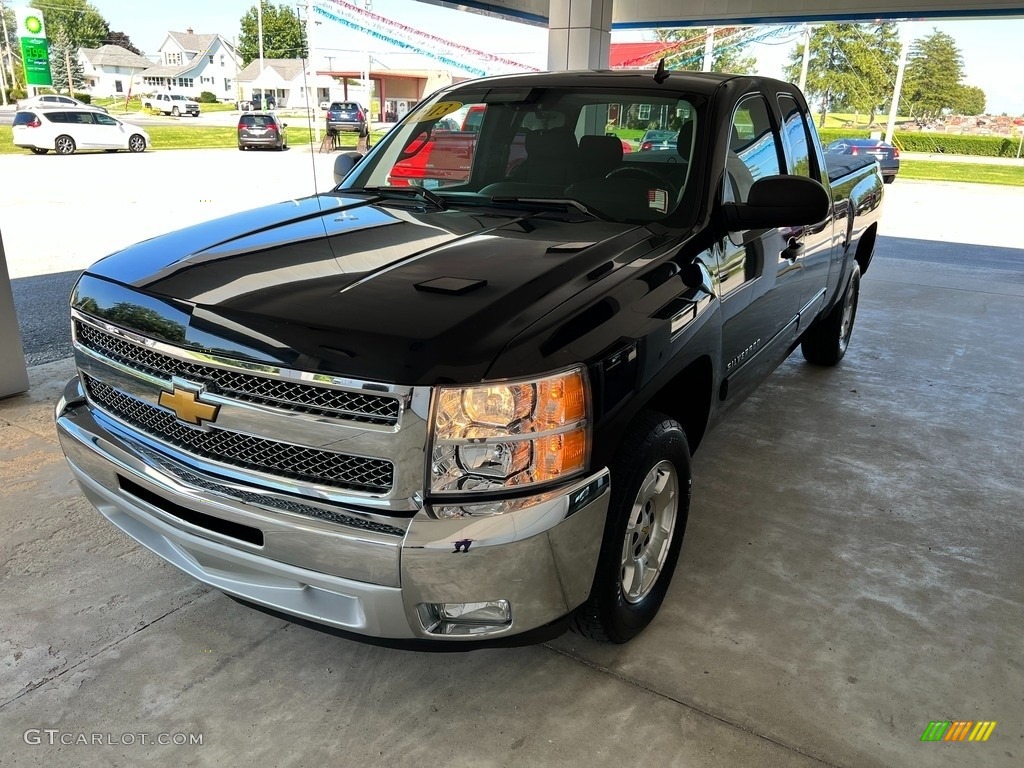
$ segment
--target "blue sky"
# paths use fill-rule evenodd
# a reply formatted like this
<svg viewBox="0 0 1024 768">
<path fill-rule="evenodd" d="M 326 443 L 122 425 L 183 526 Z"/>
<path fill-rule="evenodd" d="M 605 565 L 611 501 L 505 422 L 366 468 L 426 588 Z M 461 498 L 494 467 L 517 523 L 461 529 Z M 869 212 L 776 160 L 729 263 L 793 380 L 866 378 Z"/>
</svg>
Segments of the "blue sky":
<svg viewBox="0 0 1024 768">
<path fill-rule="evenodd" d="M 989 112 L 1024 115 L 1024 60 L 1019 49 L 1024 38 L 1024 19 L 997 19 L 989 20 L 906 22 L 904 31 L 912 40 L 930 33 L 935 26 L 954 37 L 964 57 L 967 83 L 983 88 L 988 98 Z M 452 10 L 410 0 L 372 0 L 373 12 L 426 32 L 542 68 L 546 62 L 546 33 L 545 29 Z M 137 0 L 91 0 L 114 28 L 127 32 L 138 47 L 147 52 L 155 52 L 169 29 L 181 31 L 191 26 L 196 32 L 219 32 L 230 38 L 238 33 L 240 19 L 254 4 L 252 0 L 176 0 L 172 3 L 141 3 Z M 326 21 L 317 28 L 317 47 L 386 53 L 401 65 L 402 54 L 384 43 Z M 777 45 L 757 45 L 753 50 L 763 74 L 777 76 L 795 43 Z M 613 33 L 613 40 L 641 40 L 645 32 Z"/>
</svg>

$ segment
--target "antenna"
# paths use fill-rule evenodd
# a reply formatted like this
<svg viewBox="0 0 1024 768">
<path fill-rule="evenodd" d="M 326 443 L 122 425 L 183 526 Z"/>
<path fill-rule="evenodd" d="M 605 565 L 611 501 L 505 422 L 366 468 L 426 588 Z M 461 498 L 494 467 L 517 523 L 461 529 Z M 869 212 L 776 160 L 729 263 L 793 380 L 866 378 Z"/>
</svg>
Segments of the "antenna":
<svg viewBox="0 0 1024 768">
<path fill-rule="evenodd" d="M 661 84 L 667 80 L 671 74 L 665 67 L 665 59 L 664 57 L 659 60 L 658 66 L 653 78 L 656 83 Z"/>
</svg>

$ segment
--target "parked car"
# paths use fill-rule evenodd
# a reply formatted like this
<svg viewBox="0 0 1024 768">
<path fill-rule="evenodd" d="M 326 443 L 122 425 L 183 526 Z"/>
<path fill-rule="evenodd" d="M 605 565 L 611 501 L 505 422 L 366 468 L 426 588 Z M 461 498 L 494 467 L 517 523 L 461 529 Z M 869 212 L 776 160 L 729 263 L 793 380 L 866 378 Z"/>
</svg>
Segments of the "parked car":
<svg viewBox="0 0 1024 768">
<path fill-rule="evenodd" d="M 675 149 L 678 138 L 678 132 L 666 130 L 647 130 L 641 138 L 638 151 L 654 151 Z"/>
<path fill-rule="evenodd" d="M 177 117 L 183 114 L 189 114 L 197 118 L 200 113 L 200 107 L 198 102 L 180 94 L 158 93 L 151 96 L 147 96 L 142 99 L 142 107 L 147 110 L 158 111 L 165 115 Z"/>
<path fill-rule="evenodd" d="M 45 94 L 27 98 L 17 101 L 16 105 L 19 110 L 29 109 L 35 107 L 76 107 L 96 110 L 105 113 L 109 112 L 106 108 L 84 102 L 68 96 L 57 94 Z"/>
<path fill-rule="evenodd" d="M 64 109 L 37 108 L 16 112 L 12 124 L 13 142 L 15 146 L 27 148 L 36 154 L 45 154 L 52 149 L 58 154 L 72 154 L 79 150 L 94 150 L 142 152 L 150 145 L 149 135 L 143 129 L 101 112 L 86 108 L 70 108 Z"/>
<path fill-rule="evenodd" d="M 285 132 L 286 125 L 274 113 L 254 112 L 248 112 L 240 116 L 237 128 L 239 150 L 243 150 L 256 147 L 283 150 L 287 149 L 287 140 Z"/>
<path fill-rule="evenodd" d="M 875 158 L 879 162 L 884 183 L 892 183 L 898 174 L 900 166 L 900 153 L 898 148 L 881 140 L 873 139 L 839 139 L 828 144 L 825 149 L 826 153 L 856 156 L 868 155 Z"/>
<path fill-rule="evenodd" d="M 326 117 L 327 130 L 338 132 L 358 132 L 359 137 L 365 137 L 369 134 L 367 112 L 358 102 L 347 101 L 345 102 L 332 102 L 328 110 Z"/>
</svg>

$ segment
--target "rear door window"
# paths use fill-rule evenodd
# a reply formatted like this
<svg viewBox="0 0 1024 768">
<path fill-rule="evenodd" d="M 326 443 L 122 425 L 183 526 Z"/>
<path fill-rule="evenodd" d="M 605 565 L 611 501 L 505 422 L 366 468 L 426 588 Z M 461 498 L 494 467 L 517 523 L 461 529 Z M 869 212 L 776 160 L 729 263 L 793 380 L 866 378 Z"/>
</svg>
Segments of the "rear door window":
<svg viewBox="0 0 1024 768">
<path fill-rule="evenodd" d="M 45 113 L 44 115 L 48 121 L 55 123 L 68 123 L 68 118 L 67 113 L 63 112 L 53 112 L 51 113 Z"/>
<path fill-rule="evenodd" d="M 66 122 L 71 123 L 87 125 L 91 125 L 94 124 L 93 113 L 85 112 L 70 112 L 64 113 L 66 116 Z"/>
<path fill-rule="evenodd" d="M 779 160 L 780 152 L 777 135 L 772 129 L 767 102 L 761 95 L 743 98 L 734 113 L 726 161 L 727 179 L 724 191 L 724 201 L 745 203 L 750 188 L 757 179 L 782 173 Z"/>
</svg>

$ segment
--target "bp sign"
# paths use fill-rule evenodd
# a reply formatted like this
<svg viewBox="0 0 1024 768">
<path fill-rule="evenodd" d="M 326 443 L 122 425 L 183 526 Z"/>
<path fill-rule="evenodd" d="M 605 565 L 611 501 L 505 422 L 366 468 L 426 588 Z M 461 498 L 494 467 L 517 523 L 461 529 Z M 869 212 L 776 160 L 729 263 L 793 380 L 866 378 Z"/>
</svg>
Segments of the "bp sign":
<svg viewBox="0 0 1024 768">
<path fill-rule="evenodd" d="M 20 43 L 27 85 L 32 86 L 52 86 L 48 46 L 42 12 L 34 8 L 15 8 L 17 33 Z"/>
</svg>

